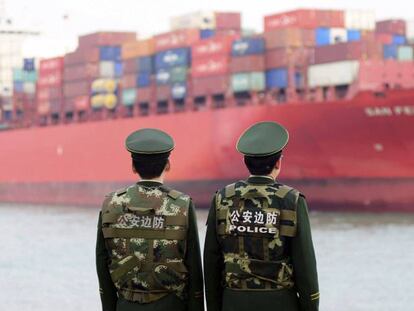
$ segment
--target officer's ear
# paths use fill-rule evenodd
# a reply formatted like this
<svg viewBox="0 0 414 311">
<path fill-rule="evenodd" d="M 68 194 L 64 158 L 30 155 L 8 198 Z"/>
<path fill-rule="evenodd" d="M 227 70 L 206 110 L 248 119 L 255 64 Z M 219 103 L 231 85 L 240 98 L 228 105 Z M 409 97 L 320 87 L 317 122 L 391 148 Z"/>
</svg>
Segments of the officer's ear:
<svg viewBox="0 0 414 311">
<path fill-rule="evenodd" d="M 168 159 L 165 167 L 164 172 L 166 172 L 170 171 L 171 165 L 170 164 L 170 160 Z"/>
<path fill-rule="evenodd" d="M 276 165 L 275 163 L 275 167 L 278 171 L 281 167 L 281 159 L 277 160 Z"/>
</svg>

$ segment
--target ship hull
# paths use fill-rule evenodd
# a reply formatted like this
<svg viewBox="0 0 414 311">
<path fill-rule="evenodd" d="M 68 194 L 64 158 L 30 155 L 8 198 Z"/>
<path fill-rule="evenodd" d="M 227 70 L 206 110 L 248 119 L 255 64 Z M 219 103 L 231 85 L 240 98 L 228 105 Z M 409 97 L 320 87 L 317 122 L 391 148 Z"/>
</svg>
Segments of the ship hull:
<svg viewBox="0 0 414 311">
<path fill-rule="evenodd" d="M 358 96 L 354 100 L 319 103 L 291 103 L 284 105 L 252 105 L 194 112 L 174 113 L 137 118 L 121 119 L 6 131 L 0 133 L 0 162 L 2 166 L 0 174 L 0 201 L 87 205 L 99 205 L 103 198 L 104 194 L 134 182 L 137 177 L 132 174 L 130 157 L 124 146 L 124 139 L 131 131 L 144 127 L 157 127 L 170 133 L 177 142 L 171 158 L 172 168 L 166 177 L 168 184 L 192 195 L 197 205 L 207 206 L 213 193 L 226 183 L 247 177 L 248 173 L 243 164 L 242 156 L 235 151 L 235 144 L 239 135 L 245 128 L 258 121 L 271 120 L 280 122 L 288 128 L 291 136 L 283 162 L 281 180 L 297 188 L 305 194 L 313 209 L 330 210 L 338 209 L 398 211 L 414 211 L 414 104 L 414 91 L 394 91 L 379 99 L 369 93 Z"/>
</svg>

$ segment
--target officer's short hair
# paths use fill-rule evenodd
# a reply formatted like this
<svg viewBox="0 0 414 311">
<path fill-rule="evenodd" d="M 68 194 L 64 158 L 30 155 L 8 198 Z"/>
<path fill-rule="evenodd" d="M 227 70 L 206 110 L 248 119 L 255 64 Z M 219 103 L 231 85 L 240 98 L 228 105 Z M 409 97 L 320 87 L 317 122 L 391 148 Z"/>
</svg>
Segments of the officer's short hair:
<svg viewBox="0 0 414 311">
<path fill-rule="evenodd" d="M 276 162 L 281 158 L 282 152 L 283 151 L 281 151 L 277 153 L 272 155 L 260 157 L 247 156 L 244 156 L 244 161 L 251 175 L 266 175 L 270 174 L 275 166 Z"/>
<path fill-rule="evenodd" d="M 164 170 L 167 164 L 170 152 L 165 153 L 153 154 L 132 154 L 132 162 L 135 169 L 142 179 L 151 179 L 156 178 L 160 176 Z"/>
</svg>

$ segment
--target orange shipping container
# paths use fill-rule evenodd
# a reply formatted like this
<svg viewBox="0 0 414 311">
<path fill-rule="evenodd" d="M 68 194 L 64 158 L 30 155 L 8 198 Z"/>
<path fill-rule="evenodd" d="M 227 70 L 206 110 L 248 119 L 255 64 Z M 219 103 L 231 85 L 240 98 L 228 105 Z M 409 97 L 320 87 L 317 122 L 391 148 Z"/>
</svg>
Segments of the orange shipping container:
<svg viewBox="0 0 414 311">
<path fill-rule="evenodd" d="M 154 38 L 144 40 L 132 41 L 127 42 L 122 45 L 122 59 L 129 59 L 138 57 L 151 55 L 154 54 Z"/>
</svg>

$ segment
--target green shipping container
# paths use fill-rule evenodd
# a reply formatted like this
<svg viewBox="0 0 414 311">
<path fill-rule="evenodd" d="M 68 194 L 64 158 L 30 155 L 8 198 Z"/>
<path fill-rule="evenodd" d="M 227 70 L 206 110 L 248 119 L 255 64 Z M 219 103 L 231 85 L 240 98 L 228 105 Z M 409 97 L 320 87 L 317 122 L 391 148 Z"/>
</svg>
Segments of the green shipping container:
<svg viewBox="0 0 414 311">
<path fill-rule="evenodd" d="M 135 88 L 130 88 L 128 89 L 124 89 L 122 92 L 122 101 L 123 105 L 129 106 L 134 104 L 136 100 L 136 93 L 137 93 Z"/>
<path fill-rule="evenodd" d="M 409 46 L 400 46 L 399 48 L 398 46 L 397 58 L 398 60 L 403 61 L 412 61 L 414 58 L 413 47 Z"/>
<path fill-rule="evenodd" d="M 23 81 L 26 82 L 36 82 L 37 80 L 37 71 L 23 71 Z"/>
<path fill-rule="evenodd" d="M 170 72 L 170 79 L 171 83 L 175 83 L 186 82 L 187 80 L 187 73 L 188 69 L 189 68 L 180 66 L 181 67 L 173 67 Z"/>
<path fill-rule="evenodd" d="M 19 68 L 14 68 L 13 71 L 13 81 L 23 81 L 23 70 Z"/>
<path fill-rule="evenodd" d="M 264 72 L 253 72 L 249 73 L 241 73 L 232 75 L 231 82 L 233 92 L 256 91 L 261 91 L 265 89 L 265 76 Z"/>
</svg>

